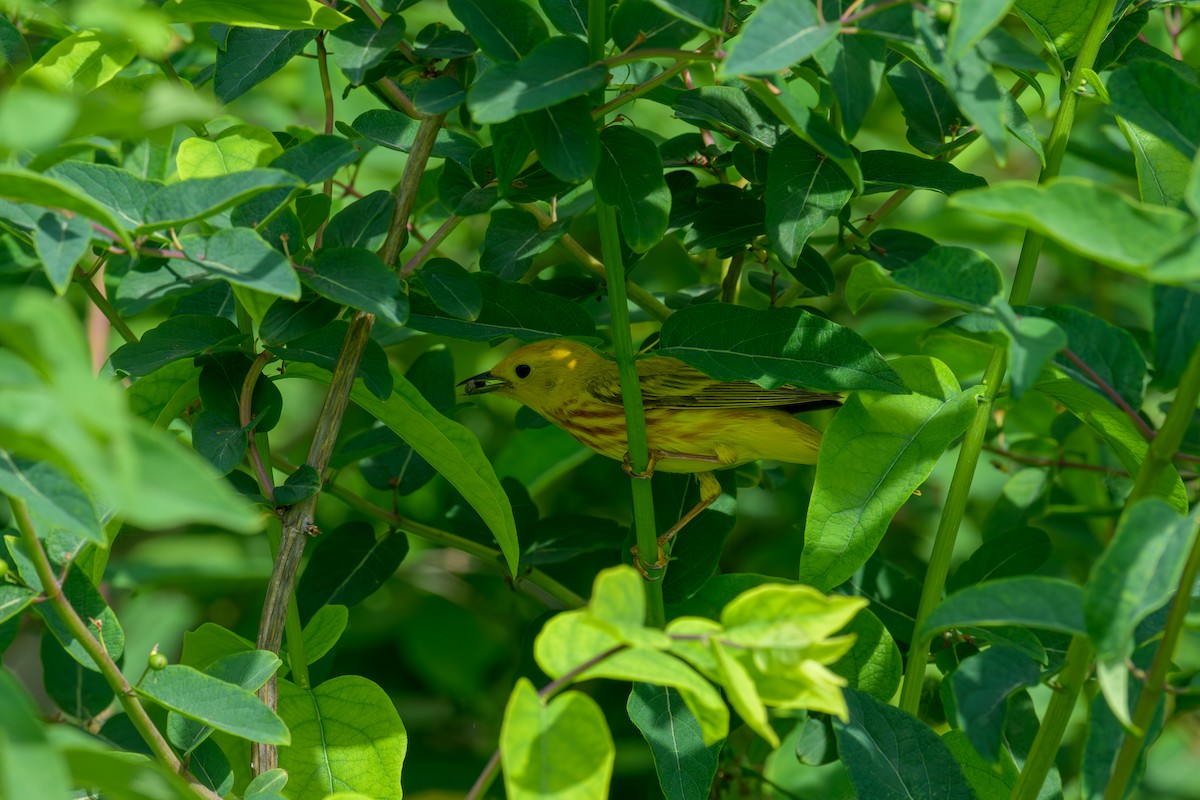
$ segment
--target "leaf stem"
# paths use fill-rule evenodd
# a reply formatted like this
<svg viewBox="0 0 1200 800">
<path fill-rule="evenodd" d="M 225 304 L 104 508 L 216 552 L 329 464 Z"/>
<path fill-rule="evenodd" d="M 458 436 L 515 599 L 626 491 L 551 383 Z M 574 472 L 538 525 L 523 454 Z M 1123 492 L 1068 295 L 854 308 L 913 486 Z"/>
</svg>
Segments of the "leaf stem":
<svg viewBox="0 0 1200 800">
<path fill-rule="evenodd" d="M 400 273 L 402 278 L 408 278 L 425 260 L 449 235 L 465 218 L 453 213 L 422 245 L 416 254 L 405 263 Z"/>
<path fill-rule="evenodd" d="M 76 268 L 75 279 L 96 308 L 104 315 L 127 343 L 138 343 L 138 337 L 126 322 L 111 304 L 102 292 L 82 270 Z"/>
<path fill-rule="evenodd" d="M 253 394 L 262 370 L 274 357 L 268 350 L 262 350 L 252 364 L 244 380 L 239 399 L 239 423 L 248 439 L 248 449 L 252 465 L 264 496 L 269 502 L 274 503 L 274 485 L 270 472 L 267 468 L 259 448 L 256 433 L 248 429 L 251 423 Z"/>
<path fill-rule="evenodd" d="M 105 648 L 96 638 L 64 594 L 48 557 L 37 535 L 27 506 L 24 501 L 10 495 L 8 500 L 21 537 L 42 587 L 46 601 L 50 602 L 71 633 L 95 663 L 104 679 L 113 690 L 130 721 L 159 761 L 169 769 L 185 778 L 196 795 L 207 800 L 219 800 L 219 796 L 187 772 L 140 702 L 135 691 Z"/>
<path fill-rule="evenodd" d="M 1063 355 L 1088 376 L 1116 406 L 1131 419 L 1146 439 L 1151 440 L 1155 437 L 1155 432 L 1129 403 L 1125 401 L 1117 391 L 1074 352 L 1069 348 L 1064 348 Z"/>
<path fill-rule="evenodd" d="M 993 352 L 983 379 L 985 390 L 966 431 L 935 538 L 914 627 L 920 631 L 924 621 L 940 602 L 956 538 L 969 498 L 971 486 L 985 439 L 993 405 L 1004 377 L 1006 366 L 1006 351 L 997 347 Z M 1074 89 L 1092 67 L 1112 16 L 1116 0 L 1101 0 L 1094 13 L 1063 95 L 1046 147 L 1046 165 L 1038 180 L 1043 183 L 1059 174 L 1076 111 L 1078 96 Z M 1010 305 L 1023 305 L 1028 301 L 1044 238 L 1027 228 L 1009 296 Z M 931 640 L 924 638 L 913 642 L 908 653 L 900 705 L 902 709 L 917 716 Z M 1066 686 L 1052 701 L 1073 708 L 1079 687 Z M 1057 751 L 1059 742 L 1054 742 L 1051 750 Z"/>
</svg>

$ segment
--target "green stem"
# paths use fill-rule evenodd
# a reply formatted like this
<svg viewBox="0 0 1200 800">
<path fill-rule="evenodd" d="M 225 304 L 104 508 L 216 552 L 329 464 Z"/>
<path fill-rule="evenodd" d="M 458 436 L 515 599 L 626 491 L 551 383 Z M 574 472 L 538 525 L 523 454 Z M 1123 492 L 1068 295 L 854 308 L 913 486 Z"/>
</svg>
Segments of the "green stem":
<svg viewBox="0 0 1200 800">
<path fill-rule="evenodd" d="M 127 343 L 134 343 L 138 342 L 138 337 L 107 299 L 101 291 L 85 273 L 77 268 L 75 275 L 76 282 L 80 285 L 91 301 L 109 321 Z"/>
<path fill-rule="evenodd" d="M 593 118 L 602 119 L 608 114 L 657 88 L 688 68 L 696 59 L 689 58 L 680 60 L 657 75 L 612 99 L 607 103 L 593 110 Z M 714 47 L 715 43 L 711 41 L 700 48 L 698 52 L 707 55 L 705 51 L 710 50 Z"/>
<path fill-rule="evenodd" d="M 968 500 L 972 483 L 985 438 L 993 404 L 1005 374 L 1005 352 L 998 348 L 992 355 L 984 376 L 984 391 L 974 415 L 967 428 L 936 535 L 915 624 L 918 631 L 941 599 L 956 538 Z M 1038 180 L 1043 183 L 1059 174 L 1076 112 L 1078 96 L 1074 89 L 1080 84 L 1085 70 L 1091 69 L 1113 13 L 1116 0 L 1103 0 L 1095 11 L 1071 75 L 1068 79 L 1046 148 L 1046 165 Z M 913 642 L 908 654 L 900 708 L 917 715 L 931 639 L 922 637 Z M 1044 238 L 1027 229 L 1009 297 L 1010 305 L 1022 305 L 1028 300 Z M 1066 686 L 1054 699 L 1073 707 L 1079 688 Z M 1051 749 L 1058 751 L 1056 741 Z"/>
<path fill-rule="evenodd" d="M 1143 742 L 1161 699 L 1172 658 L 1181 635 L 1200 565 L 1200 538 L 1194 542 L 1170 607 L 1162 641 L 1158 647 L 1132 716 L 1133 730 L 1126 731 L 1105 796 L 1106 800 L 1123 799 L 1143 749 Z M 1151 444 L 1134 484 L 1128 503 L 1154 493 L 1160 475 L 1181 443 L 1200 396 L 1200 345 L 1192 353 L 1164 424 Z"/>
<path fill-rule="evenodd" d="M 177 757 L 140 702 L 135 691 L 104 647 L 96 638 L 64 594 L 41 542 L 37 536 L 26 503 L 15 497 L 9 496 L 9 503 L 23 543 L 41 583 L 44 596 L 52 605 L 71 633 L 95 663 L 101 674 L 112 689 L 130 721 L 159 761 L 172 771 L 183 775 L 196 795 L 207 800 L 219 800 L 218 796 L 185 770 Z"/>
<path fill-rule="evenodd" d="M 1083 635 L 1076 635 L 1072 640 L 1066 654 L 1064 666 L 1059 676 L 1059 686 L 1047 708 L 1011 796 L 1011 800 L 1033 800 L 1038 797 L 1048 773 L 1055 763 L 1060 743 L 1070 719 L 1079 692 L 1090 671 L 1092 651 L 1089 639 Z"/>
</svg>

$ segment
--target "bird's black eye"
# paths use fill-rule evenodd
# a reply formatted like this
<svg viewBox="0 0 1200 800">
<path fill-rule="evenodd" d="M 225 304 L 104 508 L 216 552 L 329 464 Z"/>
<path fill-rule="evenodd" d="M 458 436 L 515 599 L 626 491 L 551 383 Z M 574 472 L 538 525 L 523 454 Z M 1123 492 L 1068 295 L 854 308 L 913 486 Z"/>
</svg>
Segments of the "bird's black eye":
<svg viewBox="0 0 1200 800">
<path fill-rule="evenodd" d="M 526 364 L 520 364 L 515 367 L 515 373 L 517 377 L 523 379 L 529 376 L 531 372 L 531 367 Z"/>
</svg>

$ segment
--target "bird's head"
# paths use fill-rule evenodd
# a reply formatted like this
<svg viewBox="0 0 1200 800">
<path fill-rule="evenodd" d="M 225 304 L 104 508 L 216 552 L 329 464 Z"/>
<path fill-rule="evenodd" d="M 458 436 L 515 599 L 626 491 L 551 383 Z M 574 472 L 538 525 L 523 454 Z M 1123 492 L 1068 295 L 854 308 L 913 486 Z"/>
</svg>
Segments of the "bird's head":
<svg viewBox="0 0 1200 800">
<path fill-rule="evenodd" d="M 515 399 L 540 413 L 546 409 L 558 407 L 567 396 L 575 393 L 591 367 L 604 360 L 584 344 L 564 339 L 552 339 L 526 345 L 514 351 L 488 371 L 467 379 L 459 384 L 465 387 L 466 394 L 473 395 L 492 392 Z"/>
</svg>

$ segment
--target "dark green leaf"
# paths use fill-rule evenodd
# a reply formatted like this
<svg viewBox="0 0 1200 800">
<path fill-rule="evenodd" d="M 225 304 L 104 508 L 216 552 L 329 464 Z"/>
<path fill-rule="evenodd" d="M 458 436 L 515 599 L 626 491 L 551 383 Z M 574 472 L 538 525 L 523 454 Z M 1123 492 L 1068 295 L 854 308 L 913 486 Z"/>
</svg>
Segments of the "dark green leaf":
<svg viewBox="0 0 1200 800">
<path fill-rule="evenodd" d="M 904 61 L 888 73 L 887 80 L 901 106 L 908 127 L 907 140 L 918 150 L 929 155 L 937 155 L 955 147 L 953 143 L 969 124 L 946 88 L 934 78 L 911 62 Z"/>
<path fill-rule="evenodd" d="M 717 769 L 718 758 L 723 742 L 706 747 L 699 724 L 676 689 L 635 682 L 627 703 L 627 711 L 630 719 L 642 733 L 650 747 L 653 755 L 660 786 L 666 800 L 693 800 L 707 796 Z"/>
<path fill-rule="evenodd" d="M 715 33 L 720 32 L 720 25 L 726 9 L 724 0 L 650 0 L 658 8 L 696 27 Z"/>
<path fill-rule="evenodd" d="M 350 324 L 344 320 L 336 320 L 316 330 L 291 339 L 284 345 L 267 345 L 267 349 L 285 361 L 310 363 L 332 372 L 336 362 Z M 368 391 L 380 399 L 386 399 L 392 391 L 393 381 L 386 355 L 375 340 L 368 340 L 356 377 L 361 378 Z"/>
<path fill-rule="evenodd" d="M 644 49 L 679 47 L 696 36 L 699 31 L 681 18 L 667 12 L 656 6 L 654 0 L 621 0 L 612 15 L 610 28 L 613 40 L 623 52 Z"/>
<path fill-rule="evenodd" d="M 234 27 L 230 31 L 224 47 L 217 52 L 213 91 L 221 102 L 228 103 L 240 96 L 281 69 L 293 58 L 301 53 L 307 44 L 316 37 L 318 30 L 276 30 Z"/>
<path fill-rule="evenodd" d="M 543 231 L 532 214 L 518 209 L 499 209 L 491 215 L 483 245 L 483 251 L 480 257 L 480 268 L 509 281 L 522 277 L 529 270 L 534 256 L 548 249 L 565 233 L 565 226 L 555 225 Z"/>
<path fill-rule="evenodd" d="M 462 31 L 452 30 L 442 23 L 433 23 L 424 27 L 417 35 L 414 41 L 414 53 L 426 58 L 455 58 L 469 56 L 477 50 L 476 43 Z"/>
<path fill-rule="evenodd" d="M 184 236 L 179 241 L 189 261 L 205 271 L 234 285 L 242 286 L 275 296 L 296 299 L 300 297 L 300 282 L 290 262 L 284 255 L 267 244 L 258 233 L 248 228 L 239 227 L 223 229 L 208 237 L 198 235 Z"/>
<path fill-rule="evenodd" d="M 784 128 L 751 96 L 734 86 L 709 86 L 695 89 L 680 95 L 672 107 L 676 117 L 703 128 L 717 128 L 732 135 L 769 149 L 774 147 Z"/>
<path fill-rule="evenodd" d="M 1193 350 L 1200 341 L 1200 293 L 1182 288 L 1155 285 L 1153 289 L 1154 315 L 1153 377 L 1151 382 L 1155 387 L 1165 391 L 1177 387 L 1182 373 Z"/>
<path fill-rule="evenodd" d="M 275 488 L 274 499 L 277 505 L 293 505 L 317 493 L 321 487 L 321 477 L 313 467 L 306 464 L 301 466 L 293 474 L 288 476 L 283 485 Z"/>
<path fill-rule="evenodd" d="M 864 249 L 863 255 L 887 269 L 895 271 L 916 261 L 938 245 L 935 241 L 923 235 L 911 231 L 896 229 L 884 229 L 871 234 L 868 247 Z"/>
<path fill-rule="evenodd" d="M 634 252 L 644 252 L 661 242 L 667 230 L 670 211 L 670 193 L 663 178 L 663 164 L 657 148 L 648 138 L 629 127 L 614 125 L 603 130 L 600 135 L 601 149 L 600 167 L 595 176 L 595 190 L 605 202 L 616 206 L 619 212 L 618 218 L 625 241 Z"/>
<path fill-rule="evenodd" d="M 853 184 L 835 164 L 796 136 L 788 136 L 779 140 L 770 157 L 766 195 L 766 231 L 781 261 L 786 265 L 795 264 L 810 235 L 839 213 L 853 195 Z"/>
<path fill-rule="evenodd" d="M 560 36 L 545 40 L 533 48 L 529 54 L 516 63 L 496 63 L 481 73 L 468 92 L 467 104 L 475 121 L 482 124 L 499 123 L 512 119 L 520 114 L 547 108 L 587 93 L 604 85 L 609 70 L 601 63 L 591 63 L 587 45 L 575 36 Z"/>
<path fill-rule="evenodd" d="M 276 744 L 288 744 L 291 738 L 286 726 L 257 696 L 241 687 L 183 665 L 169 665 L 161 670 L 149 670 L 136 689 L 138 694 L 184 716 L 240 738 Z"/>
<path fill-rule="evenodd" d="M 189 754 L 188 771 L 219 796 L 224 796 L 232 790 L 234 782 L 234 774 L 228 758 L 217 744 L 209 739 L 205 739 Z"/>
<path fill-rule="evenodd" d="M 1127 331 L 1109 323 L 1096 315 L 1072 306 L 1052 305 L 1040 310 L 1037 315 L 1053 321 L 1067 334 L 1067 347 L 1094 373 L 1135 409 L 1141 407 L 1146 370 L 1146 364 L 1141 350 L 1133 336 Z M 1065 355 L 1054 356 L 1056 365 L 1081 383 L 1089 386 L 1104 395 L 1104 392 L 1085 371 Z"/>
<path fill-rule="evenodd" d="M 259 327 L 259 335 L 266 343 L 277 344 L 285 343 L 323 327 L 337 317 L 341 310 L 339 305 L 321 297 L 314 297 L 297 302 L 282 298 L 278 299 L 268 308 Z"/>
<path fill-rule="evenodd" d="M 588 0 L 539 0 L 539 5 L 546 16 L 554 27 L 564 34 L 573 34 L 585 36 L 587 32 Z"/>
<path fill-rule="evenodd" d="M 595 334 L 595 325 L 590 315 L 577 304 L 540 291 L 526 284 L 506 282 L 489 273 L 472 273 L 471 278 L 483 296 L 483 308 L 475 320 L 467 321 L 458 319 L 443 312 L 430 301 L 415 294 L 411 297 L 412 305 L 409 328 L 474 341 L 495 341 L 508 336 L 530 341 L 559 336 L 589 336 Z"/>
<path fill-rule="evenodd" d="M 42 631 L 40 651 L 44 684 L 47 693 L 59 708 L 75 719 L 84 720 L 94 719 L 110 705 L 116 696 L 102 675 L 84 667 L 66 652 L 55 637 L 48 631 Z"/>
<path fill-rule="evenodd" d="M 1136 60 L 1113 72 L 1106 83 L 1111 100 L 1110 111 L 1171 144 L 1190 160 L 1200 146 L 1200 87 L 1183 79 L 1179 74 L 1165 65 L 1147 60 Z"/>
<path fill-rule="evenodd" d="M 888 702 L 899 688 L 903 669 L 903 660 L 893 638 L 878 617 L 869 610 L 865 609 L 856 614 L 854 618 L 839 635 L 855 635 L 855 644 L 849 651 L 830 666 L 830 670 L 846 679 L 850 687 L 868 694 L 881 702 Z"/>
<path fill-rule="evenodd" d="M 428 115 L 443 114 L 457 108 L 465 102 L 467 97 L 466 89 L 457 78 L 447 75 L 441 75 L 418 85 L 413 94 L 413 104 L 419 113 Z"/>
<path fill-rule="evenodd" d="M 124 652 L 125 644 L 125 634 L 118 619 L 82 569 L 75 568 L 67 571 L 62 589 L 63 593 L 75 611 L 88 625 L 93 636 L 98 639 L 110 657 L 118 661 Z M 70 629 L 62 616 L 51 603 L 41 603 L 34 606 L 45 622 L 47 627 L 70 656 L 88 670 L 99 671 L 99 667 Z M 10 542 L 10 551 L 18 563 L 23 581 L 40 591 L 41 585 L 33 574 L 22 565 L 20 551 L 14 551 Z"/>
<path fill-rule="evenodd" d="M 906 188 L 930 189 L 947 195 L 966 189 L 985 187 L 988 183 L 981 177 L 961 171 L 951 163 L 888 150 L 873 150 L 863 152 L 859 158 L 867 193 L 888 192 Z"/>
<path fill-rule="evenodd" d="M 1006 721 L 1008 698 L 1014 691 L 1039 684 L 1040 666 L 1024 652 L 1001 646 L 993 646 L 967 659 L 950 676 L 955 702 L 956 724 L 966 735 L 977 751 L 993 764 L 1000 759 L 1003 732 Z"/>
<path fill-rule="evenodd" d="M 192 428 L 193 448 L 205 458 L 222 474 L 227 474 L 240 464 L 247 450 L 247 436 L 236 417 L 230 417 L 210 411 L 204 411 L 196 416 Z"/>
<path fill-rule="evenodd" d="M 400 112 L 384 109 L 373 109 L 358 116 L 351 125 L 351 129 L 370 141 L 388 148 L 406 153 L 411 151 L 419 123 Z M 467 137 L 444 129 L 438 131 L 432 151 L 432 157 L 451 159 L 463 165 L 469 164 L 470 155 L 479 149 L 479 145 Z"/>
<path fill-rule="evenodd" d="M 544 23 L 535 11 L 520 0 L 450 0 L 450 10 L 466 27 L 473 38 L 492 60 L 504 62 L 517 61 L 530 52 L 538 43 L 547 38 L 548 32 Z"/>
<path fill-rule="evenodd" d="M 764 311 L 723 304 L 705 304 L 680 310 L 668 318 L 661 331 L 661 352 L 680 359 L 720 380 L 750 380 L 768 389 L 789 383 L 826 392 L 858 389 L 888 393 L 905 393 L 909 391 L 898 376 L 872 347 L 856 333 L 821 317 L 799 309 L 787 308 Z"/>
<path fill-rule="evenodd" d="M 29 694 L 7 668 L 0 668 L 0 716 L 4 721 L 4 743 L 0 758 L 4 768 L 0 773 L 0 789 L 6 797 L 66 798 L 71 796 L 71 774 L 58 747 L 50 744 L 44 724 L 39 718 L 38 710 Z"/>
<path fill-rule="evenodd" d="M 697 196 L 697 209 L 692 218 L 692 228 L 684 241 L 691 251 L 717 248 L 719 254 L 725 255 L 743 249 L 764 232 L 766 208 L 763 202 L 746 190 L 728 184 L 719 184 L 701 189 Z"/>
<path fill-rule="evenodd" d="M 46 534 L 52 531 L 62 531 L 103 546 L 108 544 L 98 511 L 89 496 L 72 477 L 48 461 L 34 461 L 13 457 L 8 451 L 0 450 L 0 491 L 27 504 L 30 513 L 39 524 L 39 530 Z"/>
<path fill-rule="evenodd" d="M 1079 586 L 1060 579 L 1045 577 L 1024 576 L 997 580 L 967 588 L 950 595 L 927 618 L 920 634 L 928 638 L 939 631 L 962 626 L 1018 625 L 1073 634 L 1084 633 L 1083 591 Z"/>
<path fill-rule="evenodd" d="M 374 252 L 360 248 L 324 248 L 317 253 L 311 265 L 311 272 L 301 272 L 304 282 L 315 291 L 329 299 L 378 316 L 396 325 L 403 325 L 408 317 L 406 297 L 401 293 L 397 275 L 387 268 Z"/>
<path fill-rule="evenodd" d="M 1002 278 L 996 265 L 982 252 L 962 247 L 935 246 L 912 263 L 895 271 L 891 276 L 895 282 L 920 295 L 968 309 L 988 308 L 1002 293 Z"/>
<path fill-rule="evenodd" d="M 47 277 L 59 295 L 65 292 L 75 271 L 75 265 L 88 250 L 93 233 L 90 223 L 83 216 L 46 212 L 38 219 L 33 238 L 35 248 Z"/>
<path fill-rule="evenodd" d="M 806 244 L 801 251 L 797 262 L 788 268 L 793 277 L 817 294 L 822 295 L 832 294 L 836 287 L 836 282 L 830 266 L 823 256 L 813 247 Z"/>
<path fill-rule="evenodd" d="M 987 540 L 968 557 L 955 571 L 947 582 L 947 590 L 952 592 L 965 587 L 996 579 L 1033 573 L 1049 559 L 1052 549 L 1049 537 L 1040 529 L 1029 527 L 1022 527 Z"/>
<path fill-rule="evenodd" d="M 974 48 L 966 51 L 952 61 L 944 49 L 945 40 L 929 15 L 919 14 L 914 16 L 930 57 L 931 65 L 943 81 L 960 108 L 987 142 L 1001 165 L 1005 164 L 1007 148 L 1005 90 L 991 72 L 991 67 Z"/>
<path fill-rule="evenodd" d="M 591 178 L 595 174 L 600 158 L 599 137 L 586 99 L 579 97 L 548 108 L 526 114 L 521 117 L 542 165 L 555 177 L 570 183 L 579 183 Z"/>
<path fill-rule="evenodd" d="M 959 765 L 936 733 L 913 716 L 855 689 L 845 689 L 845 697 L 849 712 L 849 722 L 833 721 L 840 756 L 859 798 L 922 798 L 926 800 L 975 800 L 975 796 Z"/>
<path fill-rule="evenodd" d="M 843 131 L 847 137 L 853 137 L 858 131 L 875 98 L 884 70 L 884 63 L 887 51 L 885 43 L 879 39 L 867 36 L 842 36 L 836 38 L 816 53 L 816 57 L 829 80 L 840 109 Z"/>
<path fill-rule="evenodd" d="M 402 532 L 391 530 L 378 539 L 372 526 L 361 522 L 350 522 L 319 538 L 310 562 L 316 568 L 305 569 L 297 588 L 297 599 L 302 619 L 307 620 L 322 606 L 328 604 L 354 606 L 375 592 L 391 577 L 408 552 L 408 539 Z"/>
<path fill-rule="evenodd" d="M 432 259 L 420 269 L 419 278 L 421 285 L 438 308 L 453 317 L 469 321 L 475 320 L 479 315 L 483 306 L 483 297 L 479 287 L 471 278 L 469 273 L 456 263 L 448 259 Z"/>
<path fill-rule="evenodd" d="M 340 168 L 356 161 L 362 153 L 362 144 L 339 136 L 319 134 L 287 150 L 271 162 L 270 166 L 274 169 L 283 170 L 299 178 L 304 186 L 322 182 L 332 177 Z"/>
<path fill-rule="evenodd" d="M 715 475 L 721 483 L 721 495 L 687 526 L 690 534 L 687 538 L 679 537 L 671 549 L 672 566 L 664 580 L 663 594 L 665 603 L 680 603 L 695 594 L 715 573 L 723 553 L 726 540 L 732 531 L 736 520 L 736 483 L 733 475 L 726 472 Z M 697 482 L 689 475 L 663 475 L 653 487 L 655 513 L 658 529 L 666 530 L 700 501 Z"/>
<path fill-rule="evenodd" d="M 392 14 L 378 27 L 370 19 L 355 19 L 331 31 L 329 36 L 332 41 L 331 47 L 334 59 L 352 85 L 362 84 L 369 70 L 380 64 L 402 41 L 405 30 L 404 18 L 397 14 Z"/>
<path fill-rule="evenodd" d="M 277 169 L 255 169 L 219 176 L 186 180 L 161 188 L 148 199 L 144 215 L 147 222 L 138 228 L 139 232 L 162 230 L 205 218 L 245 201 L 258 194 L 276 188 L 296 188 L 301 184 L 295 176 Z"/>
<path fill-rule="evenodd" d="M 738 35 L 727 44 L 728 55 L 720 68 L 725 75 L 769 75 L 780 71 L 810 56 L 837 36 L 838 25 L 819 18 L 816 7 L 807 0 L 766 0 L 744 25 Z"/>
<path fill-rule="evenodd" d="M 7 18 L 0 18 L 0 63 L 15 72 L 17 68 L 23 65 L 31 59 L 30 49 L 19 31 Z"/>
<path fill-rule="evenodd" d="M 323 235 L 323 246 L 328 248 L 353 247 L 375 250 L 382 246 L 390 226 L 395 204 L 395 194 L 384 190 L 378 190 L 356 200 L 333 216 L 328 222 Z"/>
<path fill-rule="evenodd" d="M 135 377 L 144 376 L 169 363 L 186 358 L 191 358 L 224 345 L 231 349 L 236 347 L 238 341 L 243 337 L 234 324 L 225 318 L 195 315 L 184 315 L 169 318 L 144 334 L 139 342 L 126 344 L 113 353 L 111 360 L 113 367 Z"/>
</svg>

